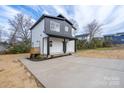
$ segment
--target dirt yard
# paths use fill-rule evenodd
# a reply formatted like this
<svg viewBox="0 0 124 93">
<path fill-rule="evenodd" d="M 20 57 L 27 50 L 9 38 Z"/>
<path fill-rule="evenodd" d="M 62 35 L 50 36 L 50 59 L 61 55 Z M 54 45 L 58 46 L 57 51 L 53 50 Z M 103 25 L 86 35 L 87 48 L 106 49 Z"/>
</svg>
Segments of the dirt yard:
<svg viewBox="0 0 124 93">
<path fill-rule="evenodd" d="M 77 52 L 77 55 L 85 57 L 90 57 L 103 58 L 109 58 L 120 59 L 124 59 L 124 49 L 95 49 L 93 50 L 82 50 Z"/>
<path fill-rule="evenodd" d="M 26 87 L 26 88 L 28 87 L 33 88 L 38 87 L 42 87 L 44 86 L 40 85 L 31 73 L 29 73 L 29 71 L 25 68 L 23 64 L 18 61 L 18 58 L 24 57 L 28 57 L 30 55 L 28 54 L 11 54 L 9 55 L 0 55 L 0 87 L 8 88 L 8 87 L 10 88 L 11 87 L 15 88 L 22 87 L 22 88 Z M 106 58 L 111 58 L 120 59 L 124 59 L 124 49 L 101 49 L 103 50 L 99 49 L 101 50 L 82 50 L 77 52 L 76 55 L 84 57 L 89 57 Z"/>
<path fill-rule="evenodd" d="M 20 87 L 24 88 L 25 87 L 27 88 L 28 87 L 32 88 L 39 87 L 39 85 L 36 80 L 33 76 L 34 75 L 31 75 L 28 71 L 24 66 L 24 65 L 17 60 L 17 59 L 21 57 L 25 57 L 29 55 L 30 54 L 18 54 L 14 55 L 10 54 L 11 55 L 0 55 L 0 87 L 8 88 L 13 87 L 13 88 L 16 87 L 16 88 Z"/>
</svg>

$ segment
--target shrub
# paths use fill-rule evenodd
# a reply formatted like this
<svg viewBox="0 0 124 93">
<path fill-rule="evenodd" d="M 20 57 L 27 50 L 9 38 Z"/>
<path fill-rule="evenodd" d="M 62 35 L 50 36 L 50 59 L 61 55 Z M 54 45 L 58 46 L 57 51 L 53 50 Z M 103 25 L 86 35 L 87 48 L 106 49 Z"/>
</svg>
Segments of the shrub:
<svg viewBox="0 0 124 93">
<path fill-rule="evenodd" d="M 77 41 L 76 45 L 78 50 L 83 49 L 87 49 L 88 47 L 88 42 L 85 40 L 77 40 Z"/>
<path fill-rule="evenodd" d="M 103 43 L 103 47 L 112 47 L 113 46 L 111 41 L 104 41 Z"/>
<path fill-rule="evenodd" d="M 9 48 L 9 53 L 15 53 L 13 54 L 22 53 L 26 53 L 30 51 L 30 44 L 23 43 L 19 43 L 19 44 L 14 45 Z"/>
<path fill-rule="evenodd" d="M 96 48 L 96 45 L 94 41 L 90 41 L 92 42 L 88 42 L 88 47 L 89 49 L 93 49 Z"/>
<path fill-rule="evenodd" d="M 92 43 L 93 48 L 99 48 L 103 47 L 103 40 L 93 39 L 91 45 Z"/>
<path fill-rule="evenodd" d="M 103 40 L 94 39 L 90 42 L 89 42 L 85 40 L 77 40 L 77 48 L 78 50 L 83 49 L 90 49 L 99 48 L 103 47 Z"/>
<path fill-rule="evenodd" d="M 41 60 L 44 59 L 44 56 L 39 54 L 39 55 L 36 56 L 36 60 L 37 59 Z"/>
</svg>

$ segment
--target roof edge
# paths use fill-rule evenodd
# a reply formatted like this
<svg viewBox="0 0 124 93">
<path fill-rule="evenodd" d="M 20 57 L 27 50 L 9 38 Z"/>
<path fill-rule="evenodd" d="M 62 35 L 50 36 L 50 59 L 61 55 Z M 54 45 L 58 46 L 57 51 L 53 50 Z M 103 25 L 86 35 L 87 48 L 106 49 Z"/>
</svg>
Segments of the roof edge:
<svg viewBox="0 0 124 93">
<path fill-rule="evenodd" d="M 46 17 L 51 18 L 53 18 L 66 21 L 67 22 L 76 30 L 76 29 L 70 21 L 66 18 L 62 18 L 57 16 L 57 17 L 44 14 L 34 23 L 34 25 L 29 29 L 31 30 L 40 22 L 41 22 L 42 19 Z"/>
</svg>

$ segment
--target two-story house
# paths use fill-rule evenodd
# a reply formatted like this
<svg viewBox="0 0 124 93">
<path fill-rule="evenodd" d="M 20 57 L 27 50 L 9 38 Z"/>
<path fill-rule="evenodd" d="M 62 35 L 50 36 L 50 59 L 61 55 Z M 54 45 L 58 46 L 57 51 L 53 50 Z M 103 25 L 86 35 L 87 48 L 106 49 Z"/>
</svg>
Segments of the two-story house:
<svg viewBox="0 0 124 93">
<path fill-rule="evenodd" d="M 36 52 L 32 52 L 33 54 L 36 53 L 36 54 L 38 53 L 44 55 L 46 55 L 48 57 L 50 55 L 61 54 L 74 53 L 76 50 L 76 40 L 74 35 L 74 31 L 76 31 L 76 29 L 73 25 L 68 19 L 61 15 L 55 16 L 54 16 L 45 15 L 41 16 L 37 22 L 32 26 L 30 30 L 31 30 L 31 37 L 32 49 Z"/>
</svg>

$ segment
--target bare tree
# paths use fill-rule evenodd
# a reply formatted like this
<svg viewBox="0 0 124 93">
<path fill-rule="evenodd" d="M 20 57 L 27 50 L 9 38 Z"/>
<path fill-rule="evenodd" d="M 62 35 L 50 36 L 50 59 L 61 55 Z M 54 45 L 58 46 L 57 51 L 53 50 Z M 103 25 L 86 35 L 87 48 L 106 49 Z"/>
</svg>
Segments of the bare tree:
<svg viewBox="0 0 124 93">
<path fill-rule="evenodd" d="M 95 20 L 94 20 L 86 26 L 86 31 L 89 35 L 89 42 L 93 41 L 92 40 L 96 35 L 101 33 L 102 28 L 102 24 L 100 24 Z"/>
<path fill-rule="evenodd" d="M 11 34 L 10 37 L 10 42 L 11 44 L 15 43 L 19 40 L 23 41 L 24 42 L 29 42 L 31 33 L 30 30 L 31 25 L 32 27 L 33 21 L 32 23 L 31 18 L 26 16 L 22 14 L 16 14 L 18 15 L 14 16 L 14 19 L 9 19 L 8 21 L 10 25 Z"/>
<path fill-rule="evenodd" d="M 2 40 L 2 36 L 4 29 L 4 27 L 0 25 L 0 43 Z"/>
<path fill-rule="evenodd" d="M 75 28 L 76 28 L 76 31 L 73 33 L 76 34 L 77 33 L 79 29 L 79 25 L 78 25 L 77 21 L 73 20 L 75 19 L 70 19 L 70 20 Z"/>
</svg>

